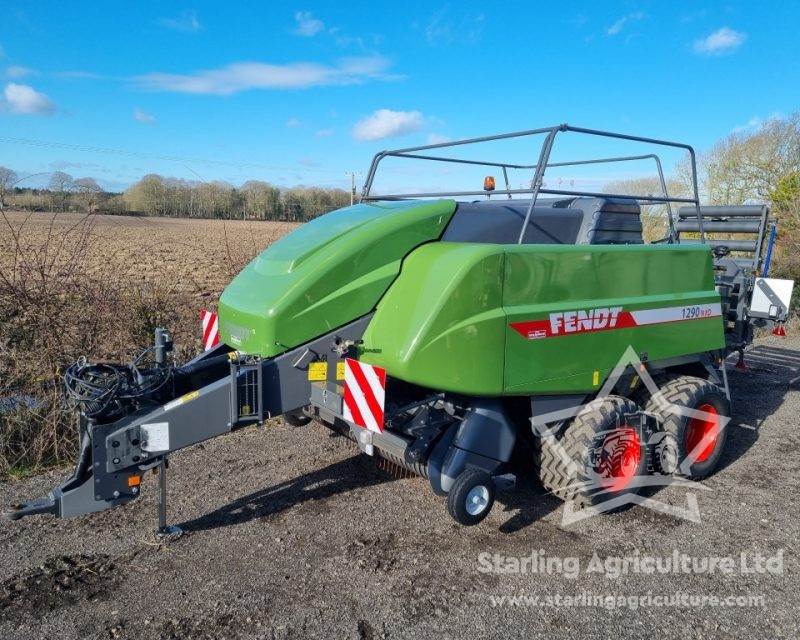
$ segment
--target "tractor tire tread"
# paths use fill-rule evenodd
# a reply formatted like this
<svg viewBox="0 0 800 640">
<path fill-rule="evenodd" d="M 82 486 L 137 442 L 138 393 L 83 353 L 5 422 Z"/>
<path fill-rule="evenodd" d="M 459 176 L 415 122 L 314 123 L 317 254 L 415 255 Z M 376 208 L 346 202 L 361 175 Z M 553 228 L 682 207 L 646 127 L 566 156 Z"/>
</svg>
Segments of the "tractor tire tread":
<svg viewBox="0 0 800 640">
<path fill-rule="evenodd" d="M 662 396 L 667 403 L 685 407 L 696 407 L 699 403 L 698 398 L 702 398 L 706 394 L 710 393 L 720 396 L 727 406 L 727 401 L 724 397 L 724 392 L 711 381 L 701 378 L 685 375 L 673 376 L 658 384 Z M 651 397 L 643 408 L 647 412 L 661 416 L 661 429 L 672 434 L 676 439 L 680 440 L 681 421 L 683 417 L 671 413 L 663 414 L 659 404 Z M 715 464 L 702 473 L 693 473 L 685 477 L 701 481 L 713 472 Z M 726 435 L 724 429 L 721 446 L 724 447 Z"/>
<path fill-rule="evenodd" d="M 580 463 L 586 452 L 593 446 L 598 426 L 610 420 L 617 413 L 633 413 L 639 410 L 639 406 L 629 399 L 619 396 L 608 396 L 602 405 L 595 409 L 582 411 L 555 437 L 571 461 Z M 582 492 L 580 487 L 575 486 L 576 478 L 569 474 L 568 466 L 563 463 L 556 448 L 552 446 L 550 438 L 537 437 L 535 441 L 534 450 L 534 461 L 539 480 L 545 488 L 564 501 L 572 501 L 581 506 L 587 506 L 593 504 L 591 497 Z"/>
</svg>

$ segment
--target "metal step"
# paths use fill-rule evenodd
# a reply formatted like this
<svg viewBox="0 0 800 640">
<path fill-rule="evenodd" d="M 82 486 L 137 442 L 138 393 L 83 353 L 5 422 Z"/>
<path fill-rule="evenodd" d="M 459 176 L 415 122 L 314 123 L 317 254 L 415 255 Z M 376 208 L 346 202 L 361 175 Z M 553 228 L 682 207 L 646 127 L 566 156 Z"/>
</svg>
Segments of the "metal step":
<svg viewBox="0 0 800 640">
<path fill-rule="evenodd" d="M 731 258 L 727 257 L 719 260 L 718 263 L 721 266 L 725 266 L 729 264 L 734 264 L 738 268 L 744 270 L 751 270 L 757 268 L 757 261 L 755 257 L 751 259 L 739 258 Z"/>
<path fill-rule="evenodd" d="M 759 219 L 763 217 L 767 209 L 766 205 L 741 205 L 737 206 L 699 206 L 701 218 L 730 218 L 735 217 L 739 218 L 744 217 Z M 683 206 L 678 209 L 679 219 L 684 220 L 684 219 L 697 218 L 697 208 L 694 206 Z"/>
<path fill-rule="evenodd" d="M 755 253 L 757 249 L 757 241 L 753 240 L 737 240 L 715 239 L 707 238 L 705 243 L 713 248 L 720 247 L 726 247 L 732 251 L 742 251 Z M 700 239 L 687 239 L 681 238 L 680 244 L 689 245 L 701 244 Z"/>
<path fill-rule="evenodd" d="M 719 232 L 730 233 L 750 233 L 757 234 L 761 226 L 761 220 L 735 220 L 721 221 L 715 220 L 703 221 L 703 230 L 707 233 Z M 680 232 L 699 232 L 699 222 L 695 219 L 680 220 L 675 226 L 676 230 Z"/>
</svg>

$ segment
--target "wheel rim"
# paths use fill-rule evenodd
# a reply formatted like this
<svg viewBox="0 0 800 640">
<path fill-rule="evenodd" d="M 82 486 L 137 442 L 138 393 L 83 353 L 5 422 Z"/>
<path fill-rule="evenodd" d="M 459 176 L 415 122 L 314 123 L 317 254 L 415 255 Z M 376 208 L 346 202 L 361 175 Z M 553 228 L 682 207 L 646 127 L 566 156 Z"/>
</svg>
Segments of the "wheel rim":
<svg viewBox="0 0 800 640">
<path fill-rule="evenodd" d="M 471 516 L 475 516 L 481 514 L 486 508 L 489 502 L 489 490 L 484 486 L 480 485 L 472 488 L 467 494 L 465 506 L 466 510 Z"/>
<path fill-rule="evenodd" d="M 690 418 L 686 433 L 686 447 L 687 453 L 695 463 L 702 463 L 709 459 L 713 453 L 719 437 L 719 417 L 717 409 L 708 402 L 697 407 L 696 410 L 711 415 L 709 419 L 697 417 Z M 705 443 L 701 446 L 705 438 Z M 700 447 L 699 451 L 694 451 Z"/>
<path fill-rule="evenodd" d="M 668 434 L 664 434 L 664 436 L 656 447 L 656 452 L 658 464 L 658 472 L 668 475 L 672 474 L 678 467 L 678 454 L 674 439 Z"/>
<path fill-rule="evenodd" d="M 637 476 L 641 460 L 641 449 L 639 436 L 636 430 L 626 425 L 617 429 L 605 438 L 602 445 L 603 458 L 602 465 L 601 485 L 607 491 L 614 493 L 622 491 L 630 485 L 633 479 Z"/>
</svg>

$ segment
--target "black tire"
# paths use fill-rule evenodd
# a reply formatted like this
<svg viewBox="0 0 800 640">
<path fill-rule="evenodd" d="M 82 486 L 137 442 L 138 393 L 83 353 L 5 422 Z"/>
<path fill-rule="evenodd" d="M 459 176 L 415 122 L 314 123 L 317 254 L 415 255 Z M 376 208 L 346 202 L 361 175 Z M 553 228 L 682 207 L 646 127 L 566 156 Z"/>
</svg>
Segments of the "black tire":
<svg viewBox="0 0 800 640">
<path fill-rule="evenodd" d="M 283 418 L 287 424 L 291 426 L 296 427 L 304 426 L 310 423 L 312 419 L 304 414 L 299 410 L 295 412 L 291 412 L 283 414 Z"/>
<path fill-rule="evenodd" d="M 699 480 L 711 474 L 716 467 L 723 452 L 727 437 L 727 429 L 716 424 L 717 434 L 713 446 L 709 445 L 704 449 L 700 443 L 691 448 L 701 447 L 700 452 L 695 452 L 694 462 L 689 462 L 692 452 L 689 447 L 691 441 L 697 442 L 696 437 L 692 440 L 692 432 L 697 426 L 692 417 L 678 414 L 665 410 L 654 398 L 649 398 L 645 406 L 645 410 L 658 416 L 661 422 L 661 428 L 665 433 L 670 434 L 677 449 L 677 468 L 673 473 L 689 478 Z M 730 414 L 730 406 L 724 393 L 718 386 L 707 380 L 691 376 L 678 376 L 658 382 L 661 393 L 666 402 L 682 407 L 694 409 L 711 406 L 716 413 L 727 418 Z"/>
<path fill-rule="evenodd" d="M 650 458 L 652 470 L 653 474 L 668 476 L 672 475 L 678 470 L 679 462 L 679 453 L 677 444 L 677 440 L 673 434 L 663 431 L 658 431 L 652 435 L 651 439 L 648 444 L 648 454 Z"/>
<path fill-rule="evenodd" d="M 557 434 L 536 438 L 534 460 L 539 480 L 546 489 L 565 501 L 573 501 L 582 506 L 599 506 L 620 496 L 638 493 L 642 485 L 635 479 L 647 473 L 647 457 L 641 434 L 633 426 L 627 427 L 625 416 L 641 412 L 637 404 L 626 398 L 610 395 L 597 407 L 588 406 Z M 604 509 L 612 512 L 629 504 L 623 500 L 614 509 Z M 565 461 L 561 454 L 575 465 Z"/>
<path fill-rule="evenodd" d="M 495 482 L 489 474 L 481 470 L 468 468 L 459 475 L 454 482 L 448 494 L 447 505 L 448 512 L 455 521 L 466 526 L 471 526 L 480 523 L 489 513 L 493 505 L 495 497 Z"/>
</svg>

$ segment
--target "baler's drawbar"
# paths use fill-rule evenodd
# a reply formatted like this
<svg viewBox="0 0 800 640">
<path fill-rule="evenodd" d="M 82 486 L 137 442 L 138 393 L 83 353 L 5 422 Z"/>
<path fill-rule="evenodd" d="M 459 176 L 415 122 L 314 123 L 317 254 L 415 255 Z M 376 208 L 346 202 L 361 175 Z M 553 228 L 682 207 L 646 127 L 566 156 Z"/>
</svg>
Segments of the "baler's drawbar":
<svg viewBox="0 0 800 640">
<path fill-rule="evenodd" d="M 792 282 L 767 278 L 775 224 L 766 207 L 700 207 L 696 186 L 691 197 L 669 196 L 657 154 L 552 163 L 561 166 L 649 159 L 655 161 L 663 193 L 632 196 L 545 188 L 544 177 L 556 137 L 572 133 L 659 145 L 688 152 L 694 168 L 694 151 L 685 144 L 562 126 L 381 153 L 374 157 L 359 204 L 324 215 L 293 231 L 260 254 L 225 288 L 218 307 L 221 344 L 179 367 L 173 361 L 170 333 L 159 328 L 154 345 L 130 365 L 94 364 L 81 359 L 65 373 L 66 396 L 80 423 L 80 455 L 72 476 L 46 496 L 4 512 L 10 518 L 47 513 L 66 518 L 125 504 L 139 496 L 144 472 L 161 469 L 160 529 L 166 529 L 166 464 L 169 454 L 207 439 L 279 416 L 298 428 L 314 420 L 357 443 L 362 452 L 383 457 L 429 480 L 432 492 L 447 499 L 448 512 L 461 524 L 473 525 L 487 517 L 498 491 L 512 489 L 516 480 L 511 461 L 527 459 L 544 486 L 561 498 L 608 512 L 624 505 L 655 476 L 702 478 L 712 472 L 723 451 L 731 402 L 725 358 L 738 351 L 741 363 L 755 327 L 781 326 L 788 316 Z M 484 166 L 505 176 L 505 189 L 496 189 L 493 176 L 479 190 L 375 195 L 372 191 L 378 165 L 389 157 Z M 435 155 L 445 149 L 533 135 L 545 136 L 537 163 L 523 166 Z M 645 245 L 640 214 L 647 205 L 664 207 L 665 238 Z M 530 169 L 530 188 L 513 190 L 507 173 Z M 670 204 L 683 205 L 674 217 Z M 685 411 L 671 409 L 679 399 Z"/>
</svg>

